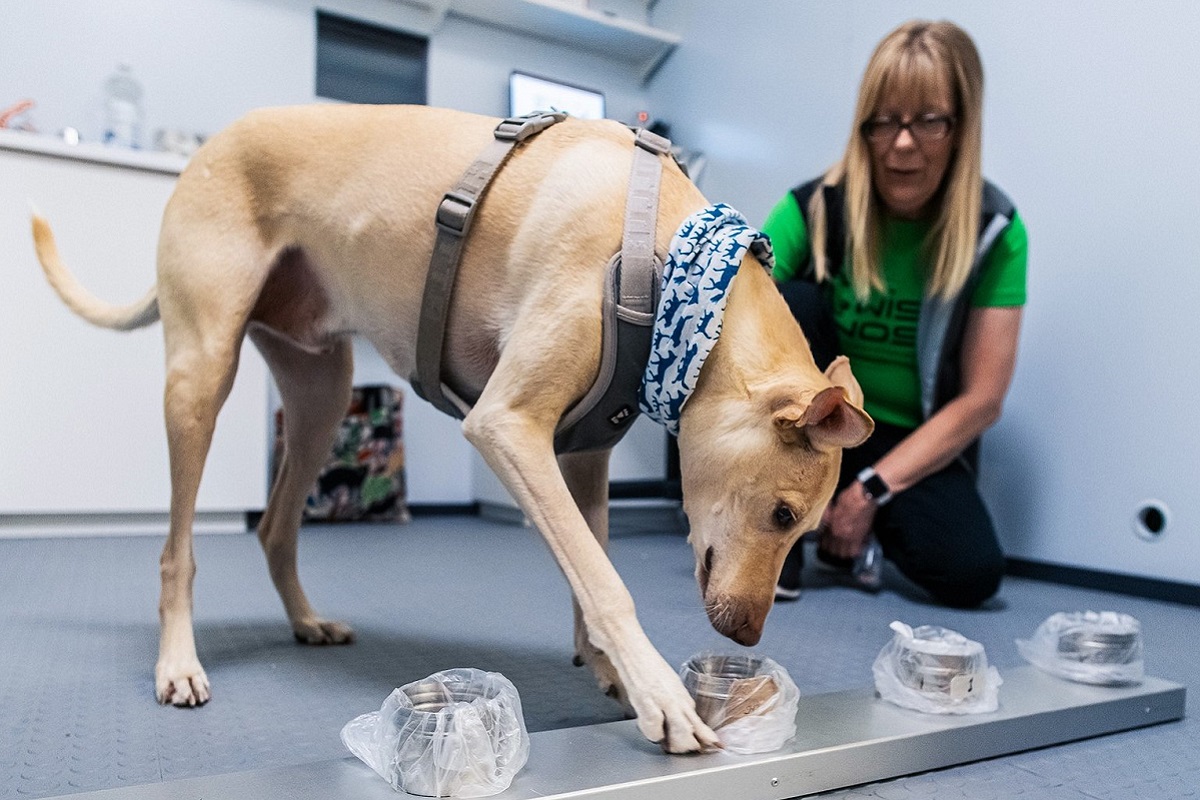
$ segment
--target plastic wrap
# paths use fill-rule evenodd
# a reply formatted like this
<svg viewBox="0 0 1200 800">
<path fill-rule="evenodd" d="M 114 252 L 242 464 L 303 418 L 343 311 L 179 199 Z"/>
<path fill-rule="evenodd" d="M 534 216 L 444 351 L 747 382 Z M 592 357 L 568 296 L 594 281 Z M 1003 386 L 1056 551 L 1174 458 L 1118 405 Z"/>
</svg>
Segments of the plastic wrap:
<svg viewBox="0 0 1200 800">
<path fill-rule="evenodd" d="M 1016 645 L 1022 656 L 1033 665 L 1051 674 L 1077 682 L 1100 685 L 1121 685 L 1139 683 L 1144 679 L 1143 643 L 1140 622 L 1130 615 L 1116 612 L 1062 612 L 1051 615 L 1037 629 L 1029 640 L 1017 640 Z"/>
<path fill-rule="evenodd" d="M 934 626 L 922 626 L 915 629 L 896 620 L 889 626 L 896 633 L 875 659 L 873 668 L 876 690 L 883 699 L 894 704 L 926 713 L 943 714 L 971 714 L 992 712 L 998 708 L 998 694 L 1002 681 L 996 667 L 989 667 L 983 646 L 954 631 Z"/>
<path fill-rule="evenodd" d="M 681 666 L 680 676 L 696 703 L 697 713 L 718 735 L 726 751 L 744 754 L 770 752 L 780 748 L 796 734 L 796 717 L 800 694 L 797 687 L 783 667 L 769 658 L 751 654 L 726 655 L 713 652 L 703 652 L 694 656 Z"/>
<path fill-rule="evenodd" d="M 396 689 L 387 697 L 379 711 L 361 715 L 344 726 L 340 735 L 345 746 L 395 788 L 411 794 L 436 797 L 486 797 L 506 790 L 529 756 L 529 740 L 516 687 L 501 674 L 474 669 L 450 669 Z"/>
</svg>

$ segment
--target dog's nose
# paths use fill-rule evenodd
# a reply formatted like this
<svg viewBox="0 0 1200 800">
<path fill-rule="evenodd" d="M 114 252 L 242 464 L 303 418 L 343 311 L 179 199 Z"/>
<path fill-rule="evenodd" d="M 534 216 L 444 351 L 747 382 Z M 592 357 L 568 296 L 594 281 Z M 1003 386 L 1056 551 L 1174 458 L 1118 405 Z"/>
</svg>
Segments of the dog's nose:
<svg viewBox="0 0 1200 800">
<path fill-rule="evenodd" d="M 760 641 L 762 633 L 762 626 L 753 626 L 749 623 L 745 623 L 734 632 L 730 637 L 735 641 L 744 646 L 751 646 L 755 645 Z"/>
<path fill-rule="evenodd" d="M 726 597 L 708 601 L 706 607 L 710 621 L 714 628 L 723 635 L 745 646 L 756 645 L 761 639 L 766 613 L 756 613 L 756 606 L 745 601 L 739 601 Z"/>
</svg>

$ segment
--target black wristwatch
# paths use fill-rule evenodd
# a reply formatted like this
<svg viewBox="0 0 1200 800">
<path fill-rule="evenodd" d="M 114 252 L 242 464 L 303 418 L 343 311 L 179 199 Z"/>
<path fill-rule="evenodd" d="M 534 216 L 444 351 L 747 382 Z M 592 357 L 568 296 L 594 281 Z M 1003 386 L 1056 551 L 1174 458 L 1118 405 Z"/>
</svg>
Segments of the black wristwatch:
<svg viewBox="0 0 1200 800">
<path fill-rule="evenodd" d="M 892 500 L 893 494 L 885 481 L 876 472 L 873 467 L 868 466 L 857 474 L 857 481 L 862 484 L 865 496 L 874 502 L 876 506 L 882 507 Z"/>
</svg>

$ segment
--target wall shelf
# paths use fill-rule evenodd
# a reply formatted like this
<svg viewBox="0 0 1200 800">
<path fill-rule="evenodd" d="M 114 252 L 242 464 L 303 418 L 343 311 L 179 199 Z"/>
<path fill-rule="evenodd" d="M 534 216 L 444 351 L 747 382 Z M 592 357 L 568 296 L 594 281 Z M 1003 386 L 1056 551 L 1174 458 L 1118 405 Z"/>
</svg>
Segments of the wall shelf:
<svg viewBox="0 0 1200 800">
<path fill-rule="evenodd" d="M 450 15 L 566 45 L 601 55 L 629 67 L 645 83 L 680 42 L 680 36 L 630 19 L 607 14 L 564 0 L 399 0 L 404 3 L 422 8 L 441 18 Z"/>
<path fill-rule="evenodd" d="M 57 137 L 47 135 L 0 129 L 0 150 L 30 153 L 71 160 L 129 168 L 177 176 L 187 164 L 187 158 L 170 153 L 107 146 L 96 142 L 85 142 L 72 145 Z"/>
</svg>

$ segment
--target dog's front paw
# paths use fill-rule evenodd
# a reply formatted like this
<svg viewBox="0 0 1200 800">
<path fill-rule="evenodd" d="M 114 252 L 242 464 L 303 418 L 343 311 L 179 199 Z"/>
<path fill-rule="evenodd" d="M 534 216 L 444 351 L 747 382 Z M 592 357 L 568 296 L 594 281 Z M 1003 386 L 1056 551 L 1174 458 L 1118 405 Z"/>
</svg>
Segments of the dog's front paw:
<svg viewBox="0 0 1200 800">
<path fill-rule="evenodd" d="M 671 666 L 655 653 L 630 663 L 632 669 L 624 684 L 629 692 L 629 699 L 637 715 L 637 727 L 648 740 L 657 742 L 666 753 L 699 753 L 721 748 L 721 740 L 696 713 L 696 704 Z"/>
<path fill-rule="evenodd" d="M 659 744 L 666 753 L 688 753 L 708 751 L 722 747 L 719 738 L 697 714 L 694 701 L 675 674 L 663 661 L 665 673 L 658 669 L 654 676 L 646 676 L 637 682 L 638 690 L 631 691 L 631 701 L 637 713 L 638 727 L 646 738 Z"/>
<path fill-rule="evenodd" d="M 293 624 L 293 629 L 296 640 L 302 643 L 312 645 L 347 644 L 353 643 L 355 636 L 353 629 L 348 625 L 341 622 L 316 619 L 299 622 Z"/>
<path fill-rule="evenodd" d="M 210 687 L 206 674 L 197 660 L 186 664 L 171 665 L 160 662 L 156 668 L 156 698 L 160 704 L 171 704 L 178 707 L 193 707 L 205 704 L 211 697 Z"/>
</svg>

